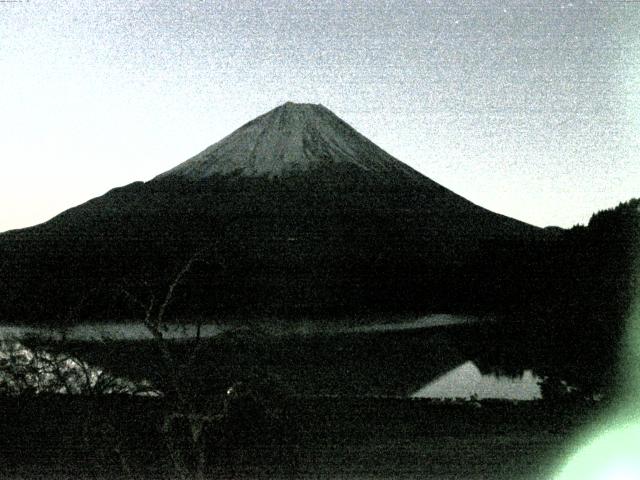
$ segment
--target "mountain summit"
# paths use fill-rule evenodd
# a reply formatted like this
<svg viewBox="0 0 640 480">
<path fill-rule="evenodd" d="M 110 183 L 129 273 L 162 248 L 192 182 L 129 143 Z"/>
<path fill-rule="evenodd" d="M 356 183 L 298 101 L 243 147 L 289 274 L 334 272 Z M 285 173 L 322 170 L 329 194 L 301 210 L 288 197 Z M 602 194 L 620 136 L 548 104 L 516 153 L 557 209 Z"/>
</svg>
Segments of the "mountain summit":
<svg viewBox="0 0 640 480">
<path fill-rule="evenodd" d="M 387 153 L 362 135 L 324 106 L 313 104 L 288 102 L 247 123 L 226 137 L 185 162 L 157 177 L 159 179 L 175 176 L 196 180 L 207 178 L 217 174 L 240 174 L 248 176 L 278 176 L 307 171 L 327 163 L 353 166 L 364 171 L 386 175 L 410 176 L 419 174 Z"/>
</svg>

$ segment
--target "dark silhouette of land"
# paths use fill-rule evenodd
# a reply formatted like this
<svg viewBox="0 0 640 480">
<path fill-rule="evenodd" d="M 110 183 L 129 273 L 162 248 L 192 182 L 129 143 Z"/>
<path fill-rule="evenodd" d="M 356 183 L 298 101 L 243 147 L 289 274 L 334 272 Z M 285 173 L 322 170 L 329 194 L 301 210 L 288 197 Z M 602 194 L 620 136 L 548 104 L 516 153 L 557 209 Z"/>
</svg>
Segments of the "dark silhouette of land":
<svg viewBox="0 0 640 480">
<path fill-rule="evenodd" d="M 174 315 L 181 317 L 228 314 L 261 317 L 268 315 L 299 316 L 305 314 L 338 315 L 406 311 L 460 311 L 477 309 L 477 299 L 470 301 L 464 288 L 468 269 L 485 256 L 492 241 L 544 236 L 541 230 L 476 206 L 401 163 L 363 137 L 321 106 L 286 104 L 251 122 L 195 158 L 149 182 L 127 185 L 65 212 L 41 225 L 0 235 L 0 256 L 6 281 L 0 314 L 9 321 L 61 324 L 72 305 L 85 305 L 74 319 L 131 319 L 130 305 L 116 294 L 123 280 L 135 285 L 145 283 L 154 288 L 164 284 L 194 252 L 202 252 L 203 259 L 184 292 L 185 298 L 174 303 Z"/>
</svg>

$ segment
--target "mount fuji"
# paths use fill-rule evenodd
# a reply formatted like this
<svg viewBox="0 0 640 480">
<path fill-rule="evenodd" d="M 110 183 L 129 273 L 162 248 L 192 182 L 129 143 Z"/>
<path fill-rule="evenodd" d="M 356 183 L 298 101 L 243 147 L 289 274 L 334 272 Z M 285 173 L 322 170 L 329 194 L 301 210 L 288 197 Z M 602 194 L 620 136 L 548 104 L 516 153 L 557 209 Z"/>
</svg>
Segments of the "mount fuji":
<svg viewBox="0 0 640 480">
<path fill-rule="evenodd" d="M 255 119 L 187 161 L 149 181 L 132 183 L 64 212 L 44 224 L 0 234 L 0 261 L 4 290 L 0 304 L 0 317 L 10 321 L 49 323 L 132 318 L 131 308 L 117 293 L 123 284 L 151 291 L 162 288 L 197 251 L 200 258 L 171 307 L 175 317 L 340 315 L 440 311 L 472 312 L 486 307 L 474 292 L 484 273 L 476 269 L 488 252 L 495 256 L 496 244 L 539 236 L 543 230 L 479 207 L 405 165 L 370 141 L 321 105 L 286 103 Z"/>
</svg>

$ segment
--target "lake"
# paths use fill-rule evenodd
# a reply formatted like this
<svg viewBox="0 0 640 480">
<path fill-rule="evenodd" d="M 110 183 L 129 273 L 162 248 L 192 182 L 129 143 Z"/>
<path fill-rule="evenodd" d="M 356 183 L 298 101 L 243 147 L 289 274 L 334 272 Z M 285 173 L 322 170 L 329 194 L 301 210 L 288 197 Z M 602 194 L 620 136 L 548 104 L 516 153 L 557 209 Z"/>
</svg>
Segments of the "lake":
<svg viewBox="0 0 640 480">
<path fill-rule="evenodd" d="M 520 400 L 531 400 L 540 398 L 539 378 L 530 371 L 525 371 L 521 377 L 506 377 L 483 374 L 471 360 L 465 360 L 462 355 L 457 362 L 451 363 L 437 376 L 407 395 L 416 398 L 494 398 Z M 412 335 L 413 329 L 417 333 L 428 332 L 430 328 L 457 325 L 468 325 L 480 321 L 475 317 L 440 314 L 413 318 L 404 321 L 367 323 L 352 322 L 346 326 L 339 321 L 317 322 L 307 321 L 293 322 L 270 320 L 254 325 L 262 333 L 273 337 L 286 337 L 286 342 L 297 343 L 296 338 L 319 337 L 329 338 L 333 335 L 348 334 L 355 338 L 374 337 L 394 332 Z M 26 337 L 36 337 L 88 342 L 110 340 L 121 342 L 152 340 L 152 335 L 142 322 L 98 324 L 90 323 L 54 330 L 29 326 L 0 326 L 0 341 L 17 341 Z M 176 340 L 191 338 L 195 336 L 197 328 L 195 324 L 167 325 L 164 333 L 166 338 Z M 212 338 L 234 327 L 227 324 L 203 324 L 201 328 L 201 337 Z M 444 352 L 456 347 L 454 339 L 425 344 L 426 351 L 440 350 Z"/>
</svg>

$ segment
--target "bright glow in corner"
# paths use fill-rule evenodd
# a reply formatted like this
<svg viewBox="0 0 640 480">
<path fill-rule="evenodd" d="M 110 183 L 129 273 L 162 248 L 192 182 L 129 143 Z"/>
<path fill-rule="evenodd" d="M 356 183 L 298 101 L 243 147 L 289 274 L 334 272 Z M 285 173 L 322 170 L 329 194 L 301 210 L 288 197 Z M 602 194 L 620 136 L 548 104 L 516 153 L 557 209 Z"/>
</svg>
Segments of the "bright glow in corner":
<svg viewBox="0 0 640 480">
<path fill-rule="evenodd" d="M 640 425 L 634 424 L 629 424 L 618 428 L 614 428 L 599 435 L 590 443 L 578 452 L 561 471 L 555 480 L 640 480 Z"/>
</svg>

